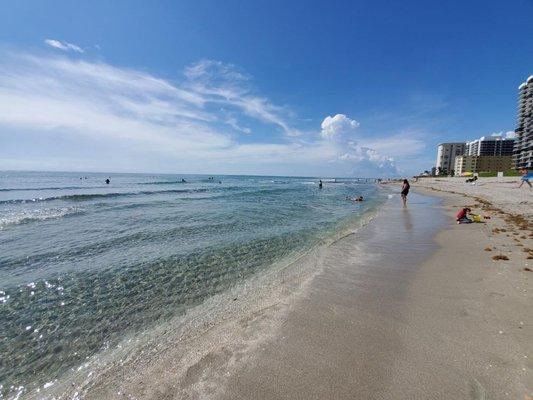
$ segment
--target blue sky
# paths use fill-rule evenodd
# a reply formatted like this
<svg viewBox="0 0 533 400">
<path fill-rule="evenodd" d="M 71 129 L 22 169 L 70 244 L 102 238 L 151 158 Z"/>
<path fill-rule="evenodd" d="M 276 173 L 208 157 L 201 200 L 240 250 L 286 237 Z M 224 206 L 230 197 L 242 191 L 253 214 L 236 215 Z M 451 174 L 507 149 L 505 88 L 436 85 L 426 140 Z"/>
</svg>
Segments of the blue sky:
<svg viewBox="0 0 533 400">
<path fill-rule="evenodd" d="M 227 173 L 340 176 L 410 175 L 432 166 L 437 142 L 470 139 L 515 128 L 517 86 L 533 73 L 533 0 L 498 2 L 474 1 L 335 1 L 85 1 L 19 1 L 2 3 L 0 17 L 0 169 L 192 173 Z"/>
</svg>

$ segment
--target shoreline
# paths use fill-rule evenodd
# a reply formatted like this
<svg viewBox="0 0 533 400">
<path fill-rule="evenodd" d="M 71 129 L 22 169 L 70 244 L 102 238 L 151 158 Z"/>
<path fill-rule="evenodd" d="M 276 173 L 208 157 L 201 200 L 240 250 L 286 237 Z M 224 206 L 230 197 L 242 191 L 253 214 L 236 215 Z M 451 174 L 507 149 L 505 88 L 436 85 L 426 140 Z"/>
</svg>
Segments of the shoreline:
<svg viewBox="0 0 533 400">
<path fill-rule="evenodd" d="M 484 250 L 487 241 L 497 251 L 512 251 L 513 238 L 491 230 L 508 223 L 496 212 L 488 224 L 455 225 L 452 218 L 456 208 L 467 200 L 456 194 L 446 194 L 413 187 L 425 195 L 412 194 L 407 210 L 401 208 L 397 195 L 380 208 L 373 220 L 351 234 L 305 256 L 264 287 L 246 289 L 252 292 L 234 301 L 232 292 L 225 295 L 235 308 L 214 325 L 207 324 L 190 337 L 181 337 L 173 331 L 178 325 L 166 325 L 157 336 L 162 342 L 154 349 L 152 339 L 143 350 L 118 361 L 78 398 L 201 399 L 270 399 L 275 398 L 298 399 L 349 398 L 478 399 L 493 398 L 530 399 L 532 384 L 533 333 L 529 307 L 531 303 L 530 278 L 518 263 L 530 262 L 513 256 L 510 261 L 491 261 L 493 253 Z M 72 398 L 72 391 L 64 386 L 54 388 L 54 393 L 68 394 Z M 262 301 L 239 304 L 254 298 Z M 206 322 L 199 317 L 199 326 Z"/>
<path fill-rule="evenodd" d="M 169 343 L 160 347 L 165 351 L 152 351 L 155 356 L 129 361 L 131 367 L 126 371 L 121 367 L 112 371 L 91 389 L 84 398 L 122 398 L 128 396 L 139 398 L 182 398 L 186 399 L 215 398 L 240 398 L 234 389 L 234 379 L 244 379 L 242 370 L 253 371 L 250 367 L 256 360 L 265 357 L 268 348 L 280 340 L 285 341 L 287 322 L 299 321 L 300 307 L 316 297 L 316 281 L 321 281 L 332 262 L 346 262 L 345 267 L 352 268 L 351 260 L 355 257 L 361 268 L 376 266 L 376 248 L 383 249 L 383 235 L 397 235 L 402 229 L 390 229 L 392 224 L 415 231 L 413 225 L 421 228 L 417 234 L 419 239 L 418 252 L 402 252 L 400 247 L 395 247 L 393 237 L 388 255 L 389 262 L 397 265 L 399 253 L 402 267 L 396 271 L 390 269 L 390 265 L 372 278 L 372 271 L 368 270 L 357 277 L 360 286 L 370 280 L 370 286 L 361 294 L 366 296 L 372 293 L 371 285 L 380 285 L 380 276 L 392 274 L 406 282 L 410 281 L 413 271 L 409 260 L 421 261 L 436 246 L 432 239 L 437 230 L 434 219 L 431 224 L 425 223 L 434 212 L 435 200 L 420 195 L 420 199 L 426 199 L 431 204 L 421 205 L 414 215 L 399 212 L 397 198 L 390 199 L 381 207 L 373 220 L 351 234 L 305 257 L 291 267 L 288 275 L 277 281 L 277 286 L 259 288 L 267 295 L 258 303 L 246 304 L 247 308 L 244 313 L 231 313 L 224 319 L 201 334 L 176 343 Z M 392 296 L 401 296 L 405 290 L 397 290 L 387 281 L 386 286 Z M 312 321 L 321 313 L 311 310 L 306 314 Z M 249 398 L 263 398 L 254 391 L 243 396 Z M 290 369 L 290 362 L 279 365 L 282 370 Z M 329 359 L 322 354 L 308 361 Z M 281 397 L 289 398 L 293 393 L 288 389 Z M 314 329 L 307 327 L 304 333 L 314 334 Z M 309 353 L 298 348 L 297 354 L 304 355 Z M 362 303 L 369 305 L 373 302 L 367 298 Z M 333 321 L 332 328 L 338 327 L 337 321 Z M 326 284 L 333 283 L 329 277 Z M 328 304 L 320 299 L 319 304 Z M 266 376 L 260 371 L 257 376 Z M 344 286 L 342 290 L 352 290 Z M 357 299 L 346 296 L 353 301 Z M 374 357 L 370 352 L 368 358 Z M 244 383 L 241 388 L 248 387 Z"/>
<path fill-rule="evenodd" d="M 255 336 L 272 336 L 276 331 L 272 329 L 256 331 L 255 325 L 250 337 L 242 338 L 234 333 L 242 333 L 242 319 L 255 319 L 266 311 L 275 311 L 275 318 L 281 319 L 283 314 L 291 305 L 291 298 L 299 294 L 320 270 L 320 258 L 327 247 L 371 222 L 386 200 L 382 198 L 376 205 L 369 208 L 356 219 L 344 221 L 337 229 L 310 246 L 275 263 L 231 288 L 208 298 L 182 315 L 125 338 L 116 347 L 97 353 L 77 368 L 72 369 L 58 379 L 50 382 L 44 390 L 30 391 L 23 394 L 31 398 L 90 398 L 121 398 L 127 393 L 137 398 L 160 398 L 160 384 L 146 386 L 146 370 L 163 367 L 172 369 L 173 378 L 187 382 L 190 372 L 221 345 L 231 339 L 236 341 L 231 344 L 234 353 L 242 352 L 244 348 L 255 347 Z M 124 382 L 136 386 L 133 393 L 127 389 L 118 389 Z M 188 390 L 186 384 L 179 389 L 181 398 Z"/>
</svg>

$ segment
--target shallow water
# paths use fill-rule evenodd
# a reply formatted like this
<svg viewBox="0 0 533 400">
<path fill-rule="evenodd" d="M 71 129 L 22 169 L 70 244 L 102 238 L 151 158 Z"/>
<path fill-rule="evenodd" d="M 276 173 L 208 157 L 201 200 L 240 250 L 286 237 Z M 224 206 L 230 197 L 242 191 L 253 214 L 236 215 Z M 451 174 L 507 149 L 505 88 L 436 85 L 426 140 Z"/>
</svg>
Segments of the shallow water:
<svg viewBox="0 0 533 400">
<path fill-rule="evenodd" d="M 298 254 L 348 228 L 386 197 L 374 185 L 347 180 L 325 183 L 325 188 L 319 191 L 314 178 L 298 178 L 227 176 L 172 175 L 41 173 L 0 172 L 0 355 L 0 382 L 2 395 L 9 397 L 53 381 L 103 349 L 112 348 L 124 337 L 182 314 L 188 309 L 283 260 Z M 368 200 L 358 204 L 346 200 L 346 196 L 363 195 Z M 108 186 L 104 182 L 107 177 L 112 181 Z"/>
</svg>

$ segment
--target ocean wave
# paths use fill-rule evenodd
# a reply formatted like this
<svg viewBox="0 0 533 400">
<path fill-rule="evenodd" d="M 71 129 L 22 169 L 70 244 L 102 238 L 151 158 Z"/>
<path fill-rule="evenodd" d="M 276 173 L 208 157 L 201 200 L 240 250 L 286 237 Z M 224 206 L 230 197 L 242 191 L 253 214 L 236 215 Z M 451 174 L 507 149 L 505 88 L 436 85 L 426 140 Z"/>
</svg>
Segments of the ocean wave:
<svg viewBox="0 0 533 400">
<path fill-rule="evenodd" d="M 44 202 L 57 200 L 74 201 L 85 201 L 94 199 L 105 198 L 123 197 L 143 195 L 174 193 L 198 193 L 207 191 L 208 189 L 197 188 L 199 189 L 174 189 L 155 191 L 124 192 L 101 193 L 89 194 L 73 194 L 48 197 L 43 197 L 28 199 L 17 199 L 0 201 L 0 204 L 19 204 L 37 202 Z"/>
<path fill-rule="evenodd" d="M 1 230 L 10 225 L 17 225 L 37 221 L 42 221 L 52 219 L 61 218 L 70 215 L 82 213 L 83 210 L 73 207 L 69 207 L 65 208 L 62 208 L 27 210 L 10 213 L 8 216 L 0 216 L 0 230 Z"/>
<path fill-rule="evenodd" d="M 0 192 L 21 191 L 33 191 L 54 190 L 70 190 L 89 189 L 102 188 L 106 186 L 66 186 L 64 187 L 49 187 L 27 188 L 0 188 Z"/>
<path fill-rule="evenodd" d="M 188 182 L 184 182 L 180 180 L 181 181 L 163 181 L 147 182 L 143 182 L 139 184 L 141 185 L 156 185 L 175 184 L 181 184 L 190 183 Z"/>
</svg>

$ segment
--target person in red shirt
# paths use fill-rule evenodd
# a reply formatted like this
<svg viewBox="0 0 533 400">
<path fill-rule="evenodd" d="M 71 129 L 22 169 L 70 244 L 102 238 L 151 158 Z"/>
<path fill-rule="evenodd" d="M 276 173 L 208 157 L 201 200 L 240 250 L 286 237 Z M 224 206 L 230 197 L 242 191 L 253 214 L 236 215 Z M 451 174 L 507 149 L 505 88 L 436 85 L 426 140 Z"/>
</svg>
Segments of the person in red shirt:
<svg viewBox="0 0 533 400">
<path fill-rule="evenodd" d="M 458 224 L 465 223 L 469 223 L 473 222 L 472 220 L 468 218 L 468 215 L 471 211 L 471 209 L 467 207 L 460 209 L 459 211 L 456 215 L 456 220 Z"/>
</svg>

